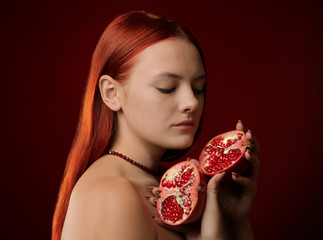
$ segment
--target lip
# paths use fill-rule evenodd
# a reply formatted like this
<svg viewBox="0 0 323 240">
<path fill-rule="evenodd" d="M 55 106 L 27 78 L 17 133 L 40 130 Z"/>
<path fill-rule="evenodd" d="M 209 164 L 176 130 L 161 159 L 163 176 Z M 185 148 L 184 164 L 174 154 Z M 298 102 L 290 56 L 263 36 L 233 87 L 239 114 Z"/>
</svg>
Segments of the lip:
<svg viewBox="0 0 323 240">
<path fill-rule="evenodd" d="M 188 130 L 193 129 L 195 125 L 195 121 L 191 120 L 186 120 L 179 122 L 173 125 L 173 126 L 181 129 Z"/>
</svg>

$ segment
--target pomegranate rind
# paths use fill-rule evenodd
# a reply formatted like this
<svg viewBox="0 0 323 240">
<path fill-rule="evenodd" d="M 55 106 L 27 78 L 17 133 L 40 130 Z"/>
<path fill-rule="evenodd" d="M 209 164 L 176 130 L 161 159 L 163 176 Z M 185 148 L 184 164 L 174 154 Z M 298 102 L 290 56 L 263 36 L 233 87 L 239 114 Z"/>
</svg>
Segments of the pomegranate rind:
<svg viewBox="0 0 323 240">
<path fill-rule="evenodd" d="M 198 220 L 201 216 L 205 207 L 206 193 L 206 182 L 205 178 L 194 163 L 190 161 L 184 161 L 175 165 L 166 171 L 161 179 L 159 188 L 160 192 L 160 197 L 157 201 L 157 210 L 160 220 L 167 224 L 174 226 L 193 222 Z M 176 181 L 176 179 L 182 179 L 185 181 Z"/>
<path fill-rule="evenodd" d="M 247 148 L 249 144 L 247 140 L 244 132 L 239 130 L 234 130 L 218 135 L 213 138 L 206 144 L 201 153 L 199 157 L 200 164 L 199 168 L 204 174 L 212 176 L 224 172 L 236 172 L 241 175 L 246 169 L 248 167 L 248 163 L 244 157 Z"/>
</svg>

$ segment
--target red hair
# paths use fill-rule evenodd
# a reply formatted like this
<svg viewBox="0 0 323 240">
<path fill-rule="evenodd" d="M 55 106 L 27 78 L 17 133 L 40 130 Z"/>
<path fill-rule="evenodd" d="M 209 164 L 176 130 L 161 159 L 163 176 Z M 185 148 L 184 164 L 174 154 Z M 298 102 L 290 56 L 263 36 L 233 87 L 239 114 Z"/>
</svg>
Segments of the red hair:
<svg viewBox="0 0 323 240">
<path fill-rule="evenodd" d="M 176 22 L 157 15 L 150 14 L 140 11 L 136 11 L 121 15 L 114 19 L 103 33 L 97 45 L 93 55 L 87 84 L 85 92 L 77 130 L 75 136 L 67 161 L 63 179 L 61 185 L 53 219 L 52 232 L 52 240 L 56 240 L 61 239 L 61 235 L 71 193 L 75 184 L 88 167 L 97 159 L 104 155 L 109 148 L 114 131 L 114 125 L 115 117 L 113 112 L 103 103 L 98 86 L 98 80 L 103 74 L 107 74 L 116 80 L 125 80 L 128 72 L 131 67 L 134 56 L 139 52 L 150 45 L 162 40 L 173 37 L 178 37 L 186 39 L 190 41 L 196 46 L 200 53 L 203 63 L 204 63 L 202 52 L 194 36 L 190 33 L 188 29 Z"/>
</svg>

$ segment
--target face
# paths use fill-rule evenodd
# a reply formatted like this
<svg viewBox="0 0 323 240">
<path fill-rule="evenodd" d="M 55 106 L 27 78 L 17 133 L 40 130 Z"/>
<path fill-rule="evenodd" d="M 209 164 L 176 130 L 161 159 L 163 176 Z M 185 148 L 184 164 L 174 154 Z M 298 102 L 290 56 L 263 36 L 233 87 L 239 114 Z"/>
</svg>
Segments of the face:
<svg viewBox="0 0 323 240">
<path fill-rule="evenodd" d="M 122 107 L 121 116 L 124 126 L 135 140 L 137 144 L 138 141 L 165 149 L 183 149 L 191 146 L 200 121 L 204 105 L 204 87 L 206 79 L 204 68 L 198 51 L 194 45 L 186 40 L 173 38 L 165 40 L 150 46 L 143 50 L 136 56 L 134 65 L 130 71 L 128 77 L 123 86 L 124 90 L 124 96 L 122 99 Z"/>
</svg>

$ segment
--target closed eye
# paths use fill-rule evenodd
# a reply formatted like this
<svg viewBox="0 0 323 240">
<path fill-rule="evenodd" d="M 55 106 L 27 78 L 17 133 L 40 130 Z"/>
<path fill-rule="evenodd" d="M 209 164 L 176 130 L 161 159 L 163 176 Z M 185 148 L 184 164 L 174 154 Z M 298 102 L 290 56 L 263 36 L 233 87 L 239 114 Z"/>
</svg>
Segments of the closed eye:
<svg viewBox="0 0 323 240">
<path fill-rule="evenodd" d="M 203 87 L 204 88 L 193 88 L 194 93 L 199 94 L 205 93 L 205 83 Z"/>
<path fill-rule="evenodd" d="M 165 94 L 169 94 L 175 91 L 176 87 L 172 88 L 157 88 L 160 92 Z"/>
<path fill-rule="evenodd" d="M 202 89 L 193 89 L 194 93 L 199 94 L 203 94 L 205 89 L 204 88 Z"/>
</svg>

